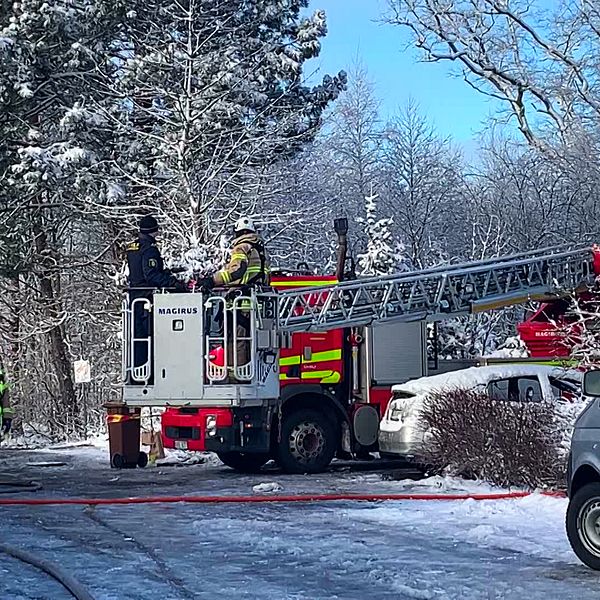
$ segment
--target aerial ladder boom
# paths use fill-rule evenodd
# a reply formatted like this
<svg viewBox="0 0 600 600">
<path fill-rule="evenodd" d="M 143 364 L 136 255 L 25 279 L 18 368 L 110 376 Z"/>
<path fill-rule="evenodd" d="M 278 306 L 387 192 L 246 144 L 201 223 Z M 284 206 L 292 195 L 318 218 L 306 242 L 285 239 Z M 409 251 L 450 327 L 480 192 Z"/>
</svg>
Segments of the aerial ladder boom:
<svg viewBox="0 0 600 600">
<path fill-rule="evenodd" d="M 436 321 L 481 312 L 528 301 L 549 301 L 593 285 L 598 271 L 598 250 L 589 246 L 573 247 L 558 246 L 504 257 L 454 265 L 446 265 L 419 271 L 359 279 L 307 290 L 294 289 L 281 293 L 278 299 L 278 329 L 283 332 L 322 331 L 344 327 L 363 326 L 378 322 L 429 320 Z"/>
</svg>

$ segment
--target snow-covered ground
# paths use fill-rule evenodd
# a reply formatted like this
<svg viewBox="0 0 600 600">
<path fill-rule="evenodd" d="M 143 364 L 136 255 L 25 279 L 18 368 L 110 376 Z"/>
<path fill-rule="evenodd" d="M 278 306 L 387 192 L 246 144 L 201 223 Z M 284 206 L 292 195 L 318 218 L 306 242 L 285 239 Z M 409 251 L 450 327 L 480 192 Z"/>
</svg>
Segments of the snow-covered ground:
<svg viewBox="0 0 600 600">
<path fill-rule="evenodd" d="M 279 504 L 243 505 L 151 505 L 86 507 L 2 507 L 3 542 L 21 546 L 59 563 L 88 585 L 97 600 L 171 600 L 218 597 L 270 600 L 293 599 L 456 599 L 597 599 L 600 576 L 581 565 L 570 550 L 564 531 L 566 500 L 535 495 L 521 500 L 494 501 Z M 210 461 L 192 466 L 151 468 L 118 472 L 107 468 L 105 451 L 92 446 L 31 453 L 15 450 L 0 454 L 0 469 L 40 479 L 46 488 L 37 496 L 88 496 L 182 494 L 252 494 L 257 485 L 263 493 L 418 491 L 491 491 L 490 485 L 438 477 L 425 480 L 392 480 L 380 472 L 356 472 L 343 469 L 311 477 L 287 476 L 271 470 L 256 476 L 239 475 Z M 0 598 L 61 600 L 70 597 L 44 576 L 9 559 L 0 561 Z M 64 466 L 48 467 L 35 466 L 42 458 Z"/>
</svg>

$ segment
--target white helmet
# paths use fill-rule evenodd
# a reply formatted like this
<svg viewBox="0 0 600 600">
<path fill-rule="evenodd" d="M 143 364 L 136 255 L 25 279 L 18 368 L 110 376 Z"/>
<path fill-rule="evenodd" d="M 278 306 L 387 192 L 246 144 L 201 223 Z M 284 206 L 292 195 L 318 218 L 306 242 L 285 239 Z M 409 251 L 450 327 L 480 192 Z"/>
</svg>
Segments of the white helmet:
<svg viewBox="0 0 600 600">
<path fill-rule="evenodd" d="M 234 227 L 235 234 L 245 230 L 249 231 L 254 232 L 256 231 L 255 227 L 251 219 L 248 216 L 238 219 Z"/>
</svg>

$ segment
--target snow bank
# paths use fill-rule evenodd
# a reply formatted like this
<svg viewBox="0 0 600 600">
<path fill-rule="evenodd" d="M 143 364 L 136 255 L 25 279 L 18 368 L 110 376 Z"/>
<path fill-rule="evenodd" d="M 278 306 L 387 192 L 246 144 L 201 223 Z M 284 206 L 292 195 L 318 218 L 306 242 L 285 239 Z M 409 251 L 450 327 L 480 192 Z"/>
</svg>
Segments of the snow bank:
<svg viewBox="0 0 600 600">
<path fill-rule="evenodd" d="M 216 454 L 208 452 L 200 452 L 179 450 L 165 449 L 165 458 L 156 460 L 156 466 L 180 466 L 203 465 L 211 467 L 222 466 L 224 465 L 218 458 Z"/>
<path fill-rule="evenodd" d="M 522 553 L 547 559 L 578 563 L 568 544 L 564 530 L 565 515 L 567 504 L 567 499 L 548 497 L 535 494 L 522 499 L 499 501 L 480 501 L 470 500 L 442 503 L 436 502 L 404 503 L 390 502 L 370 510 L 350 509 L 344 512 L 349 518 L 379 523 L 385 529 L 395 528 L 420 536 L 434 536 L 480 547 Z M 438 526 L 443 521 L 443 528 Z"/>
</svg>

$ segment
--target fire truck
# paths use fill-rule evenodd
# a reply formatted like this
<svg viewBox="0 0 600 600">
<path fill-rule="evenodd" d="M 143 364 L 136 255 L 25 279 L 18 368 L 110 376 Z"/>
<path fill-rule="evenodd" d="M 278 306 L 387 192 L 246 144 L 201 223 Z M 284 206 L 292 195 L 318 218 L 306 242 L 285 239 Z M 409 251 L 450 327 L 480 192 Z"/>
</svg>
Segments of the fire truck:
<svg viewBox="0 0 600 600">
<path fill-rule="evenodd" d="M 379 422 L 390 398 L 390 386 L 403 380 L 403 373 L 424 373 L 426 366 L 425 324 L 529 301 L 552 302 L 593 288 L 600 266 L 598 250 L 588 247 L 556 247 L 494 259 L 378 277 L 355 278 L 346 271 L 346 221 L 336 220 L 336 231 L 340 240 L 336 275 L 331 277 L 279 272 L 273 279 L 272 288 L 185 293 L 156 290 L 151 297 L 125 302 L 123 314 L 123 403 L 130 407 L 163 407 L 162 432 L 165 447 L 214 451 L 226 465 L 243 472 L 256 471 L 272 458 L 288 473 L 316 473 L 326 468 L 335 455 L 358 457 L 377 450 Z M 138 302 L 152 314 L 152 335 L 139 337 L 133 316 Z M 146 361 L 135 365 L 136 345 L 144 345 Z M 247 322 L 247 332 L 241 336 L 238 323 Z M 414 348 L 403 340 L 415 340 Z"/>
</svg>

